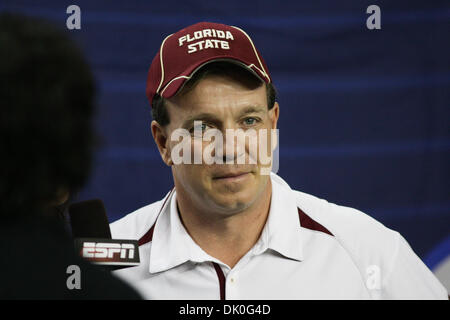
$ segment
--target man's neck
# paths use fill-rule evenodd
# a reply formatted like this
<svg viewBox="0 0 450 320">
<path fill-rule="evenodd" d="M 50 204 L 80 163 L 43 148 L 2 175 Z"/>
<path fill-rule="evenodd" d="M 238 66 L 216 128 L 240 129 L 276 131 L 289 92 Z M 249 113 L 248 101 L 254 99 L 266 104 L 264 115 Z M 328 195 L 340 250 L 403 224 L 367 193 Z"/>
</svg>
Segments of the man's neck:
<svg viewBox="0 0 450 320">
<path fill-rule="evenodd" d="M 246 209 L 238 213 L 224 217 L 223 214 L 212 214 L 211 211 L 203 213 L 201 209 L 192 206 L 192 202 L 183 197 L 182 193 L 177 192 L 177 205 L 181 220 L 187 231 L 195 242 L 207 253 L 228 265 L 231 269 L 249 251 L 258 240 L 265 225 L 270 208 L 272 188 L 270 178 L 265 189 L 254 203 Z"/>
</svg>

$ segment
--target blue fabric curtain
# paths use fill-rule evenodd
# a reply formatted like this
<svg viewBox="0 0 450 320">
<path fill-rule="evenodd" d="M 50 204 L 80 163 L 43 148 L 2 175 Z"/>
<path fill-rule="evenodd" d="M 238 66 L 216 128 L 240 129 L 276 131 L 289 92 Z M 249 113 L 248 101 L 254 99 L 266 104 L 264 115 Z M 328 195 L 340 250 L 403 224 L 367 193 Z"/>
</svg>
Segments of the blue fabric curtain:
<svg viewBox="0 0 450 320">
<path fill-rule="evenodd" d="M 83 49 L 92 65 L 99 89 L 96 125 L 103 142 L 96 155 L 95 169 L 89 183 L 79 196 L 79 200 L 97 197 L 103 199 L 111 222 L 140 207 L 160 199 L 173 185 L 170 169 L 162 163 L 150 133 L 150 108 L 145 95 L 145 85 L 148 67 L 165 36 L 191 24 L 201 21 L 219 22 L 239 26 L 248 32 L 265 59 L 278 91 L 281 110 L 279 125 L 280 133 L 280 165 L 278 173 L 294 188 L 326 199 L 331 202 L 360 209 L 389 227 L 401 232 L 415 251 L 431 268 L 444 256 L 449 254 L 450 216 L 450 1 L 402 1 L 326 0 L 306 1 L 245 1 L 229 0 L 225 2 L 197 0 L 185 1 L 76 1 L 81 10 L 81 30 L 69 31 Z M 49 0 L 45 1 L 3 0 L 0 4 L 1 11 L 19 12 L 50 19 L 64 27 L 68 16 L 66 9 L 73 1 Z M 381 30 L 370 30 L 366 27 L 367 7 L 375 3 L 381 8 Z"/>
</svg>

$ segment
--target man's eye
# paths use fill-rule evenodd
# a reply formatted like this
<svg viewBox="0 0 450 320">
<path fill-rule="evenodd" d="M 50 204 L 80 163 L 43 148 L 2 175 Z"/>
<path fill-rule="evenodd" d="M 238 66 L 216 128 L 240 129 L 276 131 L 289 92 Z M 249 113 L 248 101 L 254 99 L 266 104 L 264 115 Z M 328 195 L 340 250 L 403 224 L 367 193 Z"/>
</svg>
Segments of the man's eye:
<svg viewBox="0 0 450 320">
<path fill-rule="evenodd" d="M 257 119 L 255 118 L 247 118 L 244 120 L 244 124 L 247 125 L 253 125 L 257 123 Z"/>
<path fill-rule="evenodd" d="M 200 132 L 198 131 L 202 132 L 206 131 L 207 127 L 208 128 L 207 124 L 201 123 L 203 124 L 195 126 L 190 130 L 192 133 L 196 132 Z"/>
<path fill-rule="evenodd" d="M 196 126 L 195 125 L 194 130 L 203 130 L 201 131 L 205 130 L 206 126 L 205 124 L 201 124 L 203 125 Z"/>
</svg>

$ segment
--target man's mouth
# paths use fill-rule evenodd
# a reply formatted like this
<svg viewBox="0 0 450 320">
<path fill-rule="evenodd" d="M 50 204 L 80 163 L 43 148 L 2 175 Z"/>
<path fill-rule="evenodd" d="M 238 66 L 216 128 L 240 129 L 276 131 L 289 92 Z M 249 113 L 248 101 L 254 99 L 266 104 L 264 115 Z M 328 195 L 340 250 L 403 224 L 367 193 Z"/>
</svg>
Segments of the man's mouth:
<svg viewBox="0 0 450 320">
<path fill-rule="evenodd" d="M 225 181 L 225 180 L 229 181 L 233 181 L 238 180 L 244 178 L 245 178 L 251 173 L 246 171 L 247 172 L 234 172 L 219 174 L 213 177 L 213 180 L 220 180 Z"/>
</svg>

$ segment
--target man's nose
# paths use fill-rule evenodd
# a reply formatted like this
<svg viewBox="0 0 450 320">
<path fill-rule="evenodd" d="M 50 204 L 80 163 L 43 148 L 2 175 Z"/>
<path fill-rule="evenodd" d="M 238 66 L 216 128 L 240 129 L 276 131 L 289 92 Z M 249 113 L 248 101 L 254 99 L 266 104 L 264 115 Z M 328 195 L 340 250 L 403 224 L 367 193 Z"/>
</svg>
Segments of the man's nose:
<svg viewBox="0 0 450 320">
<path fill-rule="evenodd" d="M 223 148 L 223 163 L 238 163 L 238 161 L 241 157 L 245 157 L 245 139 L 242 139 L 242 135 L 244 134 L 243 130 L 238 128 L 228 128 L 223 135 L 224 139 Z"/>
</svg>

